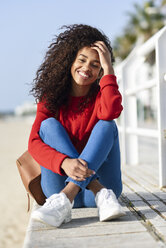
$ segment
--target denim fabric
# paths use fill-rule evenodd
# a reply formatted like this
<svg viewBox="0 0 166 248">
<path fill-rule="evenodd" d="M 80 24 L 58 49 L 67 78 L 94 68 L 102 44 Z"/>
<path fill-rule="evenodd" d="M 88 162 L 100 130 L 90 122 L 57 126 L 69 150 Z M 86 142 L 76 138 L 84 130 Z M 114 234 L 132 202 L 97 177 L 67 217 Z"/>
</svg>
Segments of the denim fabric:
<svg viewBox="0 0 166 248">
<path fill-rule="evenodd" d="M 67 155 L 72 158 L 80 158 L 84 160 L 88 163 L 88 167 L 96 172 L 96 175 L 94 175 L 82 182 L 76 181 L 71 178 L 66 176 L 62 176 L 51 171 L 41 166 L 41 184 L 44 194 L 48 197 L 55 193 L 59 193 L 65 186 L 66 182 L 70 182 L 71 181 L 78 185 L 82 190 L 75 199 L 74 207 L 96 207 L 95 198 L 91 191 L 86 189 L 86 186 L 93 180 L 98 177 L 101 184 L 103 184 L 105 187 L 113 190 L 117 197 L 119 197 L 122 191 L 121 171 L 120 166 L 120 156 L 119 143 L 118 132 L 116 124 L 114 121 L 109 121 L 99 120 L 94 127 L 92 131 L 88 141 L 81 154 L 78 154 L 69 137 L 66 131 L 59 121 L 54 118 L 48 118 L 41 123 L 41 127 L 39 133 L 42 140 L 47 144 L 58 151 L 63 153 Z"/>
</svg>

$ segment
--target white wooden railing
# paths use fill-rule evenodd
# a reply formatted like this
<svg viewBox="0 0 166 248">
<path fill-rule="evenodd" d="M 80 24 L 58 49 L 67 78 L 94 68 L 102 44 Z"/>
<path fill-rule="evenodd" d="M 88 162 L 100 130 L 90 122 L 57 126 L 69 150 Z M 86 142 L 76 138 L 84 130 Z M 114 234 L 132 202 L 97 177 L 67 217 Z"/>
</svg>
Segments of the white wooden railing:
<svg viewBox="0 0 166 248">
<path fill-rule="evenodd" d="M 122 114 L 120 119 L 119 128 L 121 136 L 121 141 L 122 163 L 132 165 L 139 164 L 138 137 L 141 136 L 149 138 L 153 138 L 157 139 L 158 146 L 158 150 L 159 176 L 159 187 L 166 187 L 166 26 L 157 33 L 142 45 L 133 49 L 133 50 L 125 60 L 121 64 L 116 65 L 115 70 L 120 86 L 120 90 L 122 94 L 123 98 L 123 102 L 124 110 Z M 151 89 L 155 90 L 157 105 L 157 127 L 153 129 L 149 128 L 141 128 L 138 126 L 137 101 L 138 94 L 146 90 L 151 90 Z M 151 78 L 146 76 L 145 77 L 146 73 L 141 73 L 147 64 L 145 60 L 148 54 L 155 50 L 155 62 L 154 66 L 149 68 L 153 69 L 153 74 Z M 143 74 L 142 78 L 140 77 Z"/>
</svg>

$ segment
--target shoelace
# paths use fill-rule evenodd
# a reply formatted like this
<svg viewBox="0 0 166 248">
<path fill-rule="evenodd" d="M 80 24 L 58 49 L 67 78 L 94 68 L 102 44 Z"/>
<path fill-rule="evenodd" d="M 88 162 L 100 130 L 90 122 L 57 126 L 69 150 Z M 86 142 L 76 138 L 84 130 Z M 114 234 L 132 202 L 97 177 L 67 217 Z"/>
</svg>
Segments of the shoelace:
<svg viewBox="0 0 166 248">
<path fill-rule="evenodd" d="M 107 191 L 105 195 L 105 200 L 108 202 L 112 202 L 113 203 L 117 202 L 117 200 L 115 196 L 110 192 L 112 191 Z"/>
<path fill-rule="evenodd" d="M 60 204 L 58 203 L 62 202 L 60 201 L 56 198 L 53 199 L 49 198 L 47 199 L 46 200 L 45 207 L 47 208 L 51 208 L 56 206 Z"/>
</svg>

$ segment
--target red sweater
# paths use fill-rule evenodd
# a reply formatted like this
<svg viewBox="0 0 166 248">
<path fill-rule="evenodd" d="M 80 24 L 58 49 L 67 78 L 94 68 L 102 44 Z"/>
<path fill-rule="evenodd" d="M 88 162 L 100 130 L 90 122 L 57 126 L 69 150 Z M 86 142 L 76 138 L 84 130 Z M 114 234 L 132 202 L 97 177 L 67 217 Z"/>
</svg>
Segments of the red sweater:
<svg viewBox="0 0 166 248">
<path fill-rule="evenodd" d="M 113 120 L 119 116 L 123 108 L 121 104 L 122 98 L 120 93 L 118 90 L 118 86 L 116 80 L 116 76 L 112 75 L 105 75 L 100 81 L 100 90 L 97 95 L 95 99 L 92 103 L 85 107 L 83 112 L 74 111 L 77 110 L 78 102 L 84 99 L 84 97 L 71 97 L 68 109 L 68 111 L 64 111 L 64 108 L 60 108 L 58 120 L 63 126 L 66 130 L 74 145 L 78 152 L 80 153 L 86 144 L 92 130 L 94 126 L 98 121 L 99 119 L 106 120 Z M 28 149 L 30 153 L 33 157 L 38 163 L 46 168 L 51 170 L 56 173 L 63 175 L 61 168 L 61 164 L 66 157 L 69 157 L 64 154 L 57 151 L 44 143 L 41 139 L 39 135 L 39 131 L 40 127 L 42 121 L 50 117 L 54 117 L 44 105 L 45 104 L 41 102 L 37 104 L 37 109 L 36 118 L 32 127 L 31 133 L 29 139 Z"/>
</svg>

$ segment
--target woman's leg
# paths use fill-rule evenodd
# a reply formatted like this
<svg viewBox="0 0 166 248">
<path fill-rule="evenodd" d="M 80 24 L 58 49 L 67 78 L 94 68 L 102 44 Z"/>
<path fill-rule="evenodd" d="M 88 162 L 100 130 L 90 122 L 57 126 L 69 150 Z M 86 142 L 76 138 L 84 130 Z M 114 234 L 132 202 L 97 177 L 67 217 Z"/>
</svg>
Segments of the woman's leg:
<svg viewBox="0 0 166 248">
<path fill-rule="evenodd" d="M 62 152 L 67 155 L 71 158 L 77 158 L 79 155 L 71 141 L 66 131 L 61 124 L 61 123 L 54 118 L 48 118 L 41 123 L 39 134 L 42 140 L 51 147 L 55 149 L 60 152 Z"/>
<path fill-rule="evenodd" d="M 64 221 L 66 223 L 71 220 L 71 216 L 72 202 L 76 195 L 78 198 L 80 194 L 78 194 L 80 188 L 85 189 L 82 193 L 85 193 L 85 205 L 89 206 L 93 206 L 90 196 L 86 195 L 86 186 L 93 191 L 96 196 L 96 202 L 99 212 L 99 217 L 100 221 L 108 220 L 122 216 L 124 213 L 121 208 L 112 190 L 102 189 L 101 191 L 100 188 L 104 187 L 97 181 L 99 180 L 94 180 L 94 176 L 85 180 L 85 182 L 81 182 L 75 181 L 68 177 L 66 181 L 69 182 L 60 194 L 54 194 L 57 189 L 63 183 L 60 176 L 60 183 L 58 180 L 58 185 L 57 187 L 56 177 L 53 177 L 52 171 L 51 173 L 50 171 L 45 180 L 49 181 L 47 188 L 50 190 L 51 187 L 55 189 L 51 192 L 51 197 L 49 197 L 44 205 L 40 208 L 33 212 L 33 218 L 43 221 L 57 227 L 61 225 Z M 97 172 L 103 164 L 108 159 L 110 152 L 114 145 L 116 136 L 117 136 L 115 132 L 116 126 L 114 122 L 99 121 L 95 126 L 85 147 L 79 158 L 81 158 L 87 162 L 89 168 L 91 168 Z M 67 134 L 64 129 L 59 122 L 52 118 L 45 121 L 41 126 L 40 135 L 44 142 L 59 151 L 65 153 L 71 157 L 74 156 L 74 157 L 78 155 L 69 138 Z M 43 168 L 42 173 L 43 179 L 46 171 Z M 44 188 L 47 184 L 43 182 L 43 186 Z M 109 136 L 110 137 L 109 141 L 105 142 Z M 103 177 L 105 184 L 105 173 Z M 95 188 L 98 183 L 98 190 Z M 114 153 L 117 153 L 117 149 L 115 149 Z M 66 152 L 64 147 L 67 147 Z M 88 199 L 89 203 L 86 203 Z M 108 186 L 110 185 L 108 182 Z"/>
<path fill-rule="evenodd" d="M 60 123 L 54 118 L 48 118 L 42 122 L 39 134 L 44 143 L 48 144 L 50 146 L 60 152 L 62 152 L 72 158 L 77 158 L 79 155 L 72 143 L 66 131 Z M 66 184 L 65 182 L 67 178 L 67 176 L 62 176 L 47 169 L 42 166 L 41 167 L 41 183 L 42 189 L 47 198 L 56 193 L 58 193 L 62 191 Z M 82 197 L 82 193 L 77 195 L 75 199 L 74 207 L 82 207 L 83 205 Z"/>
<path fill-rule="evenodd" d="M 66 176 L 62 176 L 58 174 L 51 171 L 51 170 L 44 168 L 46 167 L 41 166 L 41 185 L 43 192 L 48 199 L 52 194 L 59 193 L 65 186 L 65 181 L 67 178 Z"/>
<path fill-rule="evenodd" d="M 112 189 L 118 199 L 122 191 L 121 168 L 120 170 L 120 152 L 118 152 L 119 148 L 119 143 L 118 136 L 106 160 L 101 166 L 97 172 L 97 173 L 99 177 L 99 181 L 104 187 L 108 189 Z M 84 203 L 85 207 L 95 207 L 96 205 L 94 195 L 91 191 L 86 189 L 84 192 Z"/>
<path fill-rule="evenodd" d="M 88 167 L 93 170 L 96 171 L 99 177 L 99 181 L 107 188 L 111 188 L 118 198 L 121 193 L 122 189 L 121 175 L 120 162 L 120 154 L 119 145 L 118 132 L 117 127 L 114 121 L 106 121 L 100 120 L 95 126 L 84 149 L 78 157 L 84 160 L 88 163 Z M 74 181 L 73 179 L 67 177 L 67 181 L 73 181 L 83 189 L 85 189 L 84 194 L 84 205 L 88 207 L 92 207 L 96 206 L 93 193 L 85 188 L 94 178 L 87 178 L 87 180 L 83 182 Z"/>
<path fill-rule="evenodd" d="M 116 125 L 114 121 L 104 121 L 100 120 L 95 126 L 85 147 L 83 151 L 79 157 L 88 162 L 88 167 L 93 170 L 98 171 L 101 166 L 107 159 L 108 155 L 113 147 L 115 140 L 118 140 L 118 134 Z M 45 143 L 51 146 L 57 150 L 66 154 L 71 157 L 75 158 L 78 157 L 78 153 L 71 142 L 65 130 L 62 126 L 55 118 L 50 118 L 42 122 L 40 133 L 41 137 Z M 68 177 L 67 182 L 72 181 L 83 189 L 85 189 L 88 184 L 96 177 L 92 176 L 91 178 L 87 178 L 86 182 L 79 182 L 72 179 Z M 88 199 L 93 199 L 92 207 L 94 204 L 94 198 L 93 194 L 89 191 L 85 190 L 85 195 L 91 195 L 83 198 Z M 117 171 L 118 173 L 114 173 L 115 175 L 114 181 L 120 174 L 120 159 L 119 161 L 119 166 L 117 163 Z M 119 155 L 119 149 L 114 148 L 115 152 L 117 159 Z M 58 185 L 62 185 L 61 187 L 62 189 L 65 177 L 57 176 L 64 180 L 62 184 L 58 183 Z M 54 176 L 53 180 L 48 180 L 56 183 L 56 179 Z M 120 189 L 121 185 L 121 178 L 118 183 Z M 79 198 L 80 194 L 78 194 L 75 202 L 77 202 L 77 198 Z M 102 172 L 103 178 L 105 177 L 105 173 Z M 51 188 L 53 184 L 49 184 Z M 54 172 L 49 172 L 56 175 Z M 81 205 L 77 204 L 77 206 L 81 206 L 82 202 Z M 55 187 L 57 191 L 57 185 Z M 115 168 L 113 166 L 112 170 Z M 44 178 L 48 178 L 47 176 Z"/>
</svg>

